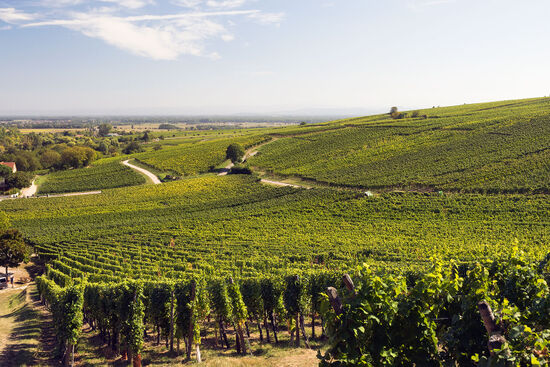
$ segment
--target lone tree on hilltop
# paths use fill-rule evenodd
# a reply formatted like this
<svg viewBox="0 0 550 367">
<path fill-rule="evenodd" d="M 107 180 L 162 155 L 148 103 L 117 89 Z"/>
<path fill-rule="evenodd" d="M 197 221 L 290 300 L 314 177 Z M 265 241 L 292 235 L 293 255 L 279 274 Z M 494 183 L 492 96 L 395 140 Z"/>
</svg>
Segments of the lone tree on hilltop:
<svg viewBox="0 0 550 367">
<path fill-rule="evenodd" d="M 5 267 L 6 281 L 8 281 L 8 271 L 9 267 L 17 267 L 22 262 L 28 260 L 29 252 L 28 246 L 23 238 L 23 235 L 16 229 L 8 229 L 9 225 L 9 222 L 5 213 L 0 213 L 0 266 Z"/>
<path fill-rule="evenodd" d="M 389 115 L 394 119 L 400 118 L 401 114 L 402 115 L 399 111 L 397 107 L 391 107 Z"/>
<path fill-rule="evenodd" d="M 231 160 L 233 164 L 237 163 L 242 162 L 243 158 L 244 158 L 245 152 L 244 148 L 240 144 L 236 143 L 232 143 L 234 144 L 229 145 L 226 151 L 226 158 Z"/>
</svg>

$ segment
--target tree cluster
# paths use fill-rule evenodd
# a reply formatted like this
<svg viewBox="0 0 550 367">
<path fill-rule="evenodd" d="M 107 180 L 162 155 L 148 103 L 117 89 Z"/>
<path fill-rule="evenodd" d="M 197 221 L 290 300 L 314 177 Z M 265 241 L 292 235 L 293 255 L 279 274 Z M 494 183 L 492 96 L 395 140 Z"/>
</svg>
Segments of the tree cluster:
<svg viewBox="0 0 550 367">
<path fill-rule="evenodd" d="M 21 232 L 16 229 L 10 228 L 10 223 L 6 214 L 0 211 L 0 264 L 5 270 L 6 280 L 8 280 L 8 272 L 9 268 L 17 267 L 20 263 L 28 260 L 29 254 L 29 248 L 26 243 Z"/>
<path fill-rule="evenodd" d="M 245 155 L 245 150 L 242 145 L 241 145 L 237 143 L 232 143 L 234 144 L 229 145 L 226 151 L 226 158 L 231 160 L 233 164 L 242 162 L 243 159 Z"/>
</svg>

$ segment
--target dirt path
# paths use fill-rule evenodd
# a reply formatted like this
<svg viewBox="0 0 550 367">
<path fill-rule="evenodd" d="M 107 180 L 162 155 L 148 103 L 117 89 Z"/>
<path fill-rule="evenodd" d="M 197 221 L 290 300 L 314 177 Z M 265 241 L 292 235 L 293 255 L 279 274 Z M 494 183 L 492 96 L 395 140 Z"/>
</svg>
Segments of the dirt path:
<svg viewBox="0 0 550 367">
<path fill-rule="evenodd" d="M 55 331 L 50 313 L 41 305 L 36 284 L 30 280 L 42 273 L 44 268 L 40 265 L 33 262 L 26 264 L 22 264 L 18 267 L 8 269 L 15 274 L 16 287 L 0 290 L 0 366 L 52 366 L 57 365 L 52 359 L 55 343 Z"/>
<path fill-rule="evenodd" d="M 243 158 L 243 162 L 246 162 L 246 160 L 254 156 L 258 153 L 258 149 L 262 147 L 279 139 L 280 138 L 274 138 L 272 139 L 252 147 L 247 150 Z M 218 175 L 221 176 L 227 175 L 232 167 L 234 166 L 234 163 L 230 162 L 223 169 Z"/>
<path fill-rule="evenodd" d="M 121 163 L 145 175 L 152 180 L 153 184 L 158 185 L 156 184 L 161 184 L 161 182 L 157 176 L 150 172 L 140 167 L 133 165 L 129 163 L 129 160 L 126 160 Z"/>
<path fill-rule="evenodd" d="M 0 345 L 0 366 L 25 366 L 36 365 L 47 366 L 52 354 L 52 348 L 43 343 L 43 336 L 46 331 L 53 330 L 50 317 L 40 304 L 38 294 L 35 283 L 19 283 L 17 287 L 0 290 L 0 334 L 2 341 Z M 30 280 L 31 275 L 28 271 L 34 265 L 21 265 L 20 267 L 10 270 L 14 271 L 17 280 Z M 41 350 L 45 353 L 40 355 Z"/>
<path fill-rule="evenodd" d="M 101 191 L 91 191 L 87 192 L 77 192 L 73 193 L 55 194 L 51 194 L 46 197 L 50 197 L 48 198 L 56 197 L 63 197 L 76 196 L 91 195 L 95 195 L 100 194 L 103 192 Z"/>
<path fill-rule="evenodd" d="M 30 187 L 22 189 L 21 192 L 20 196 L 23 197 L 30 197 L 35 195 L 37 191 L 37 185 L 35 184 L 36 180 L 36 177 L 32 182 Z"/>
<path fill-rule="evenodd" d="M 97 195 L 102 193 L 103 192 L 98 190 L 96 191 L 81 192 L 77 192 L 58 194 L 46 194 L 39 196 L 34 195 L 34 196 L 28 195 L 30 196 L 25 196 L 21 195 L 17 198 L 5 197 L 0 198 L 0 201 L 5 200 L 11 200 L 24 199 L 22 198 L 29 199 L 40 199 L 45 198 L 66 197 L 74 196 L 93 195 Z"/>
<path fill-rule="evenodd" d="M 88 192 L 75 192 L 71 193 L 55 194 L 46 194 L 39 196 L 31 196 L 25 198 L 32 199 L 53 198 L 58 197 L 82 196 L 85 195 L 97 195 L 102 193 L 102 191 L 90 191 Z M 21 199 L 24 196 L 20 196 Z"/>
<path fill-rule="evenodd" d="M 279 139 L 280 138 L 276 137 L 271 140 L 250 148 L 246 151 L 244 156 L 243 161 L 244 162 L 250 158 L 258 154 L 258 149 L 262 147 Z M 291 187 L 300 188 L 304 188 L 308 189 L 311 187 L 301 185 L 288 183 L 280 181 L 264 179 L 260 179 L 262 183 L 267 184 L 279 186 Z M 231 162 L 225 166 L 222 171 L 217 175 L 222 176 L 229 174 L 230 169 L 235 165 Z"/>
<path fill-rule="evenodd" d="M 266 179 L 261 179 L 261 182 L 266 184 L 270 184 L 272 185 L 289 187 L 302 188 L 307 188 L 307 187 L 294 184 L 287 183 L 279 181 L 270 180 Z"/>
</svg>

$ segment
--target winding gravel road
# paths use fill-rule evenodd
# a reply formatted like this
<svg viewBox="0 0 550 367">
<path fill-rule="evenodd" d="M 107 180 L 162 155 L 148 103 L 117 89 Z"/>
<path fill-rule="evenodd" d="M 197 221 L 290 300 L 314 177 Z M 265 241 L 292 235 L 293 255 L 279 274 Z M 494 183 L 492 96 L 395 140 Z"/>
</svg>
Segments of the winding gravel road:
<svg viewBox="0 0 550 367">
<path fill-rule="evenodd" d="M 149 177 L 153 182 L 153 184 L 158 185 L 156 184 L 161 184 L 161 182 L 157 176 L 150 172 L 142 168 L 129 163 L 129 160 L 125 160 L 127 161 L 123 161 L 122 164 L 127 166 Z"/>
<path fill-rule="evenodd" d="M 272 185 L 289 187 L 300 188 L 307 188 L 304 186 L 302 186 L 294 184 L 287 183 L 279 181 L 275 181 L 266 179 L 261 179 L 261 182 L 266 184 L 270 184 Z"/>
<path fill-rule="evenodd" d="M 35 183 L 36 179 L 34 179 L 30 187 L 22 189 L 21 192 L 21 197 L 30 197 L 35 195 L 37 191 L 37 186 Z"/>
<path fill-rule="evenodd" d="M 246 160 L 254 156 L 258 153 L 258 149 L 263 146 L 278 140 L 278 138 L 274 138 L 270 140 L 253 147 L 249 148 L 246 152 L 244 157 L 243 162 L 246 162 Z M 278 181 L 265 179 L 261 179 L 261 183 L 279 186 L 283 186 L 299 188 L 307 188 L 309 187 Z M 229 174 L 230 169 L 235 165 L 231 162 L 225 166 L 222 171 L 217 175 L 222 176 Z"/>
</svg>

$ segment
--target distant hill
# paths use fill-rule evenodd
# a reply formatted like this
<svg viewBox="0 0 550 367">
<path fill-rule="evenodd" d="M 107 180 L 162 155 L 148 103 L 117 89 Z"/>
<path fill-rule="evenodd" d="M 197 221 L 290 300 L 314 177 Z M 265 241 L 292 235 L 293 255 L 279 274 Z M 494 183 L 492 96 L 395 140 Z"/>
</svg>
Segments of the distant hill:
<svg viewBox="0 0 550 367">
<path fill-rule="evenodd" d="M 280 139 L 263 147 L 258 155 L 250 160 L 251 165 L 284 176 L 294 176 L 331 184 L 378 189 L 391 188 L 420 188 L 475 192 L 550 192 L 550 98 L 530 99 L 476 104 L 418 110 L 413 119 L 411 110 L 396 120 L 388 114 L 370 116 L 276 131 Z"/>
</svg>

